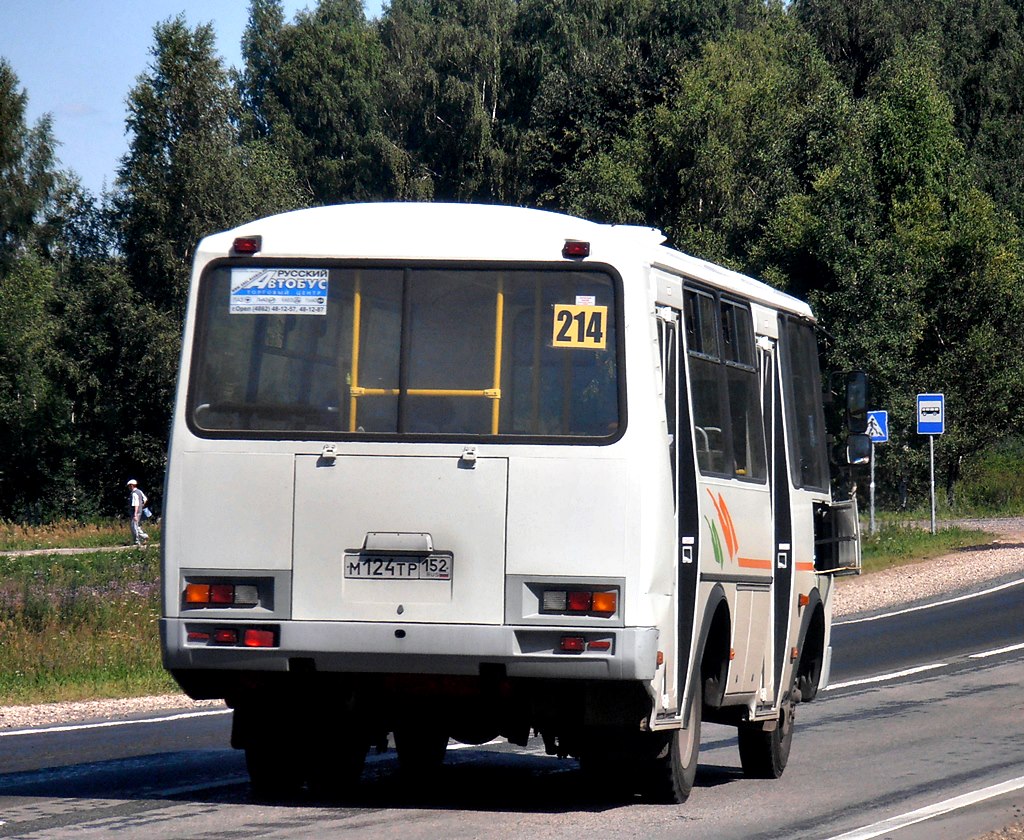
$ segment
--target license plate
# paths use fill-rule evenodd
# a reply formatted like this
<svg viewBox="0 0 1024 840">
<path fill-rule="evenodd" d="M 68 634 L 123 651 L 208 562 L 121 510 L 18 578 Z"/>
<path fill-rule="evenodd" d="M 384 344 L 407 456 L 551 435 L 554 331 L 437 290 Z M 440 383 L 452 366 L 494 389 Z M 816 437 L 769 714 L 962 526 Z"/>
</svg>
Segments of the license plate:
<svg viewBox="0 0 1024 840">
<path fill-rule="evenodd" d="M 346 554 L 344 558 L 344 577 L 351 579 L 407 580 L 451 580 L 453 561 L 453 556 L 436 554 L 425 556 L 365 554 L 356 555 Z"/>
</svg>

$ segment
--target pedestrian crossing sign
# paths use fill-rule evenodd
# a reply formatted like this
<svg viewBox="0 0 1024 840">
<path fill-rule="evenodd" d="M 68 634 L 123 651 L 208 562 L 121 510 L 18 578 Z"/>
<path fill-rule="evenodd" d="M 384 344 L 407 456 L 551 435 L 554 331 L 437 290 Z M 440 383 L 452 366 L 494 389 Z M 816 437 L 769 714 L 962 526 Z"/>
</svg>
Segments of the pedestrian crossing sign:
<svg viewBox="0 0 1024 840">
<path fill-rule="evenodd" d="M 867 415 L 868 418 L 867 423 L 866 433 L 874 444 L 888 442 L 888 413 L 884 410 L 878 410 L 876 411 L 869 411 Z"/>
</svg>

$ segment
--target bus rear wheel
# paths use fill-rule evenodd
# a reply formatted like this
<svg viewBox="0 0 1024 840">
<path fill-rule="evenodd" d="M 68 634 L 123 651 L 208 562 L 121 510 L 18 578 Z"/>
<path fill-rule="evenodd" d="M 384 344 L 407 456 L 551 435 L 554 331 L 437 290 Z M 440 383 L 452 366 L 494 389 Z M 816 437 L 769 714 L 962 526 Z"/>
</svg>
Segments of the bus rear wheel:
<svg viewBox="0 0 1024 840">
<path fill-rule="evenodd" d="M 646 793 L 648 798 L 657 802 L 681 804 L 689 797 L 696 775 L 700 742 L 702 695 L 700 680 L 694 680 L 686 716 L 686 727 L 664 733 L 654 733 L 658 740 L 658 751 L 654 758 L 648 761 Z"/>
<path fill-rule="evenodd" d="M 744 774 L 750 778 L 773 779 L 780 778 L 787 764 L 792 744 L 795 708 L 798 701 L 795 692 L 791 692 L 787 699 L 782 705 L 776 726 L 767 732 L 760 724 L 740 724 L 738 731 L 738 740 L 741 763 Z"/>
<path fill-rule="evenodd" d="M 449 738 L 447 732 L 430 728 L 400 727 L 394 731 L 395 744 L 401 772 L 409 777 L 422 778 L 433 772 L 444 762 Z"/>
<path fill-rule="evenodd" d="M 245 748 L 246 765 L 250 779 L 250 787 L 254 797 L 261 800 L 289 799 L 295 797 L 300 792 L 303 781 L 300 756 L 294 751 L 282 745 L 272 744 L 251 744 Z"/>
</svg>

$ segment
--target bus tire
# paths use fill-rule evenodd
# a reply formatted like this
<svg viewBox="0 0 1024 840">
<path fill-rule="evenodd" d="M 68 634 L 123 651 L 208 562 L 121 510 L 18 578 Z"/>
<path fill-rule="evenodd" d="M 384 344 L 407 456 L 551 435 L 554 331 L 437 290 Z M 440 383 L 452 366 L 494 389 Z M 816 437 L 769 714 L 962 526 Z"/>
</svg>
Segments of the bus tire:
<svg viewBox="0 0 1024 840">
<path fill-rule="evenodd" d="M 751 723 L 740 724 L 738 730 L 738 741 L 741 764 L 745 776 L 750 778 L 777 779 L 781 776 L 787 764 L 792 744 L 796 701 L 794 693 L 790 693 L 780 709 L 777 725 L 771 731 L 765 731 L 761 724 Z"/>
<path fill-rule="evenodd" d="M 352 731 L 342 728 L 335 732 L 327 734 L 309 759 L 309 789 L 313 795 L 326 798 L 343 798 L 350 796 L 355 786 L 361 778 L 369 745 L 366 739 Z"/>
<path fill-rule="evenodd" d="M 664 733 L 655 733 L 659 740 L 659 749 L 656 755 L 649 763 L 649 777 L 647 787 L 648 798 L 656 802 L 680 804 L 686 801 L 691 791 L 696 775 L 700 742 L 701 716 L 703 700 L 700 680 L 694 680 L 686 716 L 687 727 Z"/>
<path fill-rule="evenodd" d="M 401 772 L 410 777 L 422 778 L 433 772 L 444 762 L 449 738 L 447 732 L 433 729 L 411 728 L 401 727 L 394 731 L 395 744 Z"/>
<path fill-rule="evenodd" d="M 294 798 L 300 791 L 303 780 L 298 757 L 295 752 L 281 745 L 267 744 L 251 744 L 245 747 L 246 764 L 250 779 L 250 788 L 254 797 L 261 800 L 275 800 Z"/>
</svg>

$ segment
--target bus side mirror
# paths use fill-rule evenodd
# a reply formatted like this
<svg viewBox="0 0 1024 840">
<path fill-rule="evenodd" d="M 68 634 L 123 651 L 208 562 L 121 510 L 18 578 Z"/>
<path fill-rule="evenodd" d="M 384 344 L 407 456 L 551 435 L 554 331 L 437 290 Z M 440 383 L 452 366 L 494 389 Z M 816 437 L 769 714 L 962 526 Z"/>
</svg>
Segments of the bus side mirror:
<svg viewBox="0 0 1024 840">
<path fill-rule="evenodd" d="M 846 375 L 845 391 L 846 399 L 846 412 L 845 423 L 847 431 L 852 435 L 862 435 L 867 431 L 868 378 L 864 371 L 849 371 Z M 851 460 L 850 463 L 858 463 Z"/>
<path fill-rule="evenodd" d="M 846 459 L 848 464 L 853 465 L 861 465 L 869 463 L 870 459 L 872 442 L 870 437 L 865 434 L 852 434 L 847 438 L 846 445 Z"/>
</svg>

